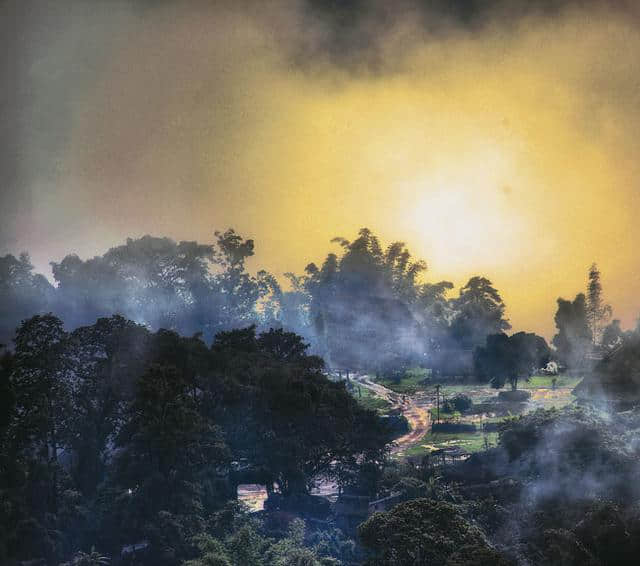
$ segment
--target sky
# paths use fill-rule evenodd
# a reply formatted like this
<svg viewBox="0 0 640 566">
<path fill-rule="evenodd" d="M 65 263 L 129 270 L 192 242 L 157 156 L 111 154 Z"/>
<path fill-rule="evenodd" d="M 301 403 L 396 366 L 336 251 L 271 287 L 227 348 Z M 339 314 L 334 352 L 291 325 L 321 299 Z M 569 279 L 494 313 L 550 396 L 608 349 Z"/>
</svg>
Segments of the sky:
<svg viewBox="0 0 640 566">
<path fill-rule="evenodd" d="M 287 271 L 301 272 L 309 261 L 321 262 L 334 236 L 354 237 L 360 226 L 372 229 L 385 242 L 404 240 L 416 257 L 427 260 L 426 281 L 452 280 L 458 288 L 475 273 L 489 277 L 502 294 L 513 327 L 552 336 L 557 296 L 570 298 L 585 288 L 588 266 L 596 261 L 602 272 L 605 295 L 625 327 L 632 326 L 640 313 L 640 257 L 634 243 L 640 241 L 640 160 L 637 137 L 640 130 L 640 12 L 633 2 L 490 1 L 486 0 L 363 2 L 278 1 L 270 2 L 6 0 L 0 3 L 1 78 L 0 111 L 0 254 L 28 251 L 37 269 L 50 275 L 48 262 L 75 252 L 85 259 L 144 233 L 211 243 L 214 230 L 230 227 L 257 242 L 253 268 L 265 268 L 280 277 Z"/>
</svg>

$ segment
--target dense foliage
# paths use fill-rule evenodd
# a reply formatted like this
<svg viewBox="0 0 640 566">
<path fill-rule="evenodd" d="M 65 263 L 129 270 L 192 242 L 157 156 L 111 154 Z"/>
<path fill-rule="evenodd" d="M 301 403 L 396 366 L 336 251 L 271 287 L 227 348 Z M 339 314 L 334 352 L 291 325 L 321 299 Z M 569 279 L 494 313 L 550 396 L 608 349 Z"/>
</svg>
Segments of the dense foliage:
<svg viewBox="0 0 640 566">
<path fill-rule="evenodd" d="M 639 411 L 617 414 L 608 414 L 585 408 L 568 407 L 561 410 L 540 410 L 503 423 L 498 448 L 475 456 L 461 466 L 456 474 L 468 487 L 465 493 L 477 502 L 471 505 L 465 504 L 472 516 L 483 526 L 488 537 L 521 563 L 613 565 L 634 564 L 639 550 L 637 535 L 640 531 L 640 491 L 635 480 L 638 475 L 640 420 Z"/>
<path fill-rule="evenodd" d="M 626 409 L 639 399 L 640 331 L 623 332 L 603 300 L 597 267 L 590 268 L 588 295 L 578 294 L 574 301 L 559 299 L 553 353 L 542 337 L 522 331 L 509 336 L 504 303 L 489 279 L 475 276 L 450 299 L 451 282 L 425 283 L 419 279 L 427 267 L 397 241 L 383 249 L 375 235 L 363 228 L 355 240 L 336 239 L 342 253 L 328 255 L 321 267 L 309 263 L 303 276 L 288 274 L 290 289 L 286 291 L 264 270 L 251 276 L 245 265 L 255 246 L 229 229 L 209 245 L 144 236 L 84 262 L 72 254 L 52 266 L 56 287 L 34 272 L 27 255 L 0 257 L 0 334 L 13 342 L 0 350 L 0 562 L 12 564 L 33 560 L 48 564 L 256 565 L 319 566 L 366 563 L 371 565 L 524 563 L 609 565 L 632 563 L 640 550 L 640 493 L 636 486 L 640 424 L 637 410 L 613 415 L 575 408 L 537 412 L 501 423 L 498 446 L 447 468 L 427 458 L 419 465 L 388 460 L 387 447 L 393 437 L 407 432 L 407 420 L 396 413 L 383 419 L 357 402 L 344 383 L 329 380 L 321 354 L 333 368 L 375 370 L 387 380 L 407 375 L 409 365 L 457 376 L 471 370 L 497 388 L 526 379 L 555 355 L 567 368 L 585 370 L 593 360 L 596 371 L 577 388 L 583 399 L 622 399 Z M 327 522 L 330 504 L 309 494 L 316 484 L 334 481 L 348 500 L 367 511 L 369 499 L 381 498 L 388 511 L 372 515 L 359 528 L 359 545 L 352 538 L 356 523 Z M 269 495 L 268 511 L 260 519 L 250 516 L 234 501 L 238 484 L 263 483 Z M 464 413 L 473 405 L 469 396 L 457 395 L 446 400 L 443 410 Z M 311 529 L 295 517 L 306 514 L 318 520 Z M 51 311 L 67 315 L 66 324 Z"/>
<path fill-rule="evenodd" d="M 403 242 L 394 242 L 384 249 L 375 235 L 367 229 L 362 229 L 355 240 L 335 239 L 342 247 L 343 255 L 329 254 L 320 268 L 313 263 L 308 265 L 302 283 L 309 297 L 309 313 L 319 349 L 332 364 L 341 367 L 368 368 L 388 372 L 411 363 L 425 364 L 448 373 L 467 369 L 464 364 L 452 364 L 452 360 L 464 358 L 464 352 L 483 342 L 486 336 L 510 327 L 504 316 L 505 306 L 498 292 L 487 278 L 474 276 L 461 290 L 458 297 L 447 299 L 446 294 L 454 285 L 446 280 L 434 284 L 419 282 L 419 277 L 426 269 L 426 262 L 414 260 Z"/>
<path fill-rule="evenodd" d="M 197 553 L 194 536 L 206 535 L 212 514 L 235 496 L 235 488 L 246 476 L 266 484 L 271 492 L 277 485 L 283 497 L 304 496 L 319 477 L 337 480 L 344 488 L 358 489 L 360 468 L 381 463 L 391 433 L 375 413 L 362 409 L 341 383 L 332 382 L 324 376 L 322 359 L 307 354 L 307 346 L 299 336 L 276 329 L 257 334 L 254 327 L 218 333 L 210 348 L 197 335 L 188 339 L 166 329 L 154 333 L 119 316 L 100 319 L 94 324 L 66 333 L 60 320 L 49 314 L 30 317 L 17 329 L 14 352 L 4 354 L 0 368 L 3 410 L 0 432 L 0 522 L 0 560 L 43 558 L 54 565 L 78 551 L 89 552 L 92 546 L 118 561 L 125 546 L 146 540 L 148 564 L 175 564 Z"/>
<path fill-rule="evenodd" d="M 579 293 L 572 302 L 561 298 L 557 301 L 558 307 L 555 317 L 555 322 L 558 332 L 553 339 L 553 344 L 557 350 L 557 354 L 561 362 L 567 366 L 579 368 L 584 366 L 586 356 L 591 349 L 593 337 L 589 324 L 586 299 L 584 293 Z"/>
<path fill-rule="evenodd" d="M 171 239 L 147 236 L 137 239 L 127 239 L 125 244 L 110 249 L 105 254 L 84 261 L 74 254 L 68 255 L 59 262 L 52 262 L 52 271 L 56 286 L 52 286 L 42 275 L 34 274 L 28 255 L 24 254 L 18 259 L 11 255 L 0 258 L 0 318 L 0 340 L 9 341 L 21 320 L 38 313 L 55 312 L 71 327 L 91 324 L 96 319 L 117 313 L 153 329 L 168 328 L 189 335 L 200 331 L 209 341 L 220 330 L 249 324 L 254 321 L 258 301 L 269 293 L 275 282 L 268 273 L 261 271 L 254 277 L 245 270 L 245 261 L 255 253 L 253 240 L 245 240 L 230 229 L 223 233 L 215 233 L 215 245 L 184 241 L 177 243 Z"/>
<path fill-rule="evenodd" d="M 506 382 L 510 383 L 512 390 L 516 390 L 519 378 L 528 380 L 531 375 L 540 368 L 545 366 L 551 360 L 551 352 L 544 338 L 531 333 L 519 332 L 509 336 L 503 333 L 491 335 L 487 337 L 485 346 L 476 348 L 474 352 L 474 366 L 479 377 L 490 379 L 493 387 L 502 388 Z"/>
<path fill-rule="evenodd" d="M 474 276 L 461 288 L 458 297 L 447 297 L 454 285 L 447 281 L 432 283 L 421 281 L 427 264 L 414 258 L 402 242 L 392 242 L 385 249 L 370 230 L 363 228 L 355 239 L 334 238 L 342 253 L 329 253 L 320 267 L 310 262 L 302 276 L 288 273 L 286 290 L 269 272 L 259 270 L 254 276 L 247 271 L 246 261 L 254 255 L 254 241 L 244 239 L 230 229 L 223 233 L 216 232 L 213 245 L 147 236 L 131 240 L 87 261 L 72 254 L 52 264 L 55 286 L 34 271 L 27 255 L 0 257 L 0 342 L 9 343 L 20 321 L 35 314 L 56 313 L 70 329 L 90 324 L 98 318 L 118 313 L 153 330 L 164 328 L 186 335 L 200 333 L 208 344 L 218 332 L 253 324 L 260 328 L 281 327 L 304 336 L 316 354 L 322 355 L 331 367 L 370 370 L 386 372 L 417 364 L 453 375 L 471 371 L 471 351 L 489 335 L 509 329 L 501 296 L 486 277 Z"/>
<path fill-rule="evenodd" d="M 511 418 L 502 423 L 498 447 L 475 454 L 467 460 L 447 467 L 432 467 L 427 456 L 420 466 L 407 463 L 385 468 L 385 485 L 394 492 L 404 494 L 399 503 L 388 511 L 372 515 L 359 529 L 361 541 L 369 553 L 367 565 L 432 564 L 459 565 L 466 564 L 527 564 L 612 566 L 636 564 L 640 545 L 640 490 L 635 479 L 640 469 L 640 412 L 636 410 L 615 414 L 584 408 L 568 407 L 563 409 L 539 410 L 524 416 Z"/>
<path fill-rule="evenodd" d="M 450 565 L 464 563 L 464 556 L 472 556 L 481 553 L 488 560 L 487 564 L 505 565 L 509 563 L 488 546 L 481 531 L 462 516 L 455 506 L 445 502 L 428 499 L 416 499 L 397 506 L 389 512 L 375 514 L 359 527 L 360 536 L 365 546 L 372 551 L 372 556 L 367 563 L 373 566 L 377 565 L 400 566 L 411 564 L 419 565 L 442 564 Z"/>
</svg>

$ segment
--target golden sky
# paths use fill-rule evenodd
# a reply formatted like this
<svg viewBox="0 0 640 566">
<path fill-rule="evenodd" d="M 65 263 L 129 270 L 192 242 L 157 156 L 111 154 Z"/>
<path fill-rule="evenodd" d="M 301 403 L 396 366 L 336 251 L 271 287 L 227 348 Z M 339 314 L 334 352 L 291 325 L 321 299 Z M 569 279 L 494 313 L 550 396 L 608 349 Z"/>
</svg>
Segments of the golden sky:
<svg viewBox="0 0 640 566">
<path fill-rule="evenodd" d="M 326 23 L 315 22 L 301 3 L 278 2 L 264 15 L 250 2 L 237 9 L 204 2 L 169 4 L 143 9 L 124 3 L 69 4 L 64 11 L 51 7 L 34 16 L 15 6 L 6 8 L 27 32 L 15 40 L 15 75 L 20 94 L 11 123 L 17 135 L 13 175 L 5 177 L 0 252 L 28 250 L 40 270 L 70 251 L 87 258 L 131 237 L 152 234 L 211 242 L 213 230 L 231 226 L 257 243 L 255 268 L 264 267 L 279 276 L 286 271 L 301 272 L 308 261 L 322 261 L 333 235 L 351 237 L 364 225 L 386 241 L 402 240 L 430 265 L 426 280 L 450 279 L 459 287 L 471 274 L 487 275 L 502 293 L 514 330 L 526 329 L 552 336 L 556 297 L 571 297 L 585 288 L 587 267 L 596 260 L 602 271 L 606 297 L 627 327 L 640 315 L 640 257 L 634 246 L 640 239 L 640 164 L 637 138 L 640 128 L 640 29 L 635 13 L 602 8 L 564 8 L 552 16 L 531 14 L 512 18 L 493 13 L 472 30 L 444 20 L 438 33 L 427 32 L 410 8 L 384 26 L 365 19 L 358 31 L 370 42 L 343 60 L 322 54 L 332 34 Z"/>
</svg>

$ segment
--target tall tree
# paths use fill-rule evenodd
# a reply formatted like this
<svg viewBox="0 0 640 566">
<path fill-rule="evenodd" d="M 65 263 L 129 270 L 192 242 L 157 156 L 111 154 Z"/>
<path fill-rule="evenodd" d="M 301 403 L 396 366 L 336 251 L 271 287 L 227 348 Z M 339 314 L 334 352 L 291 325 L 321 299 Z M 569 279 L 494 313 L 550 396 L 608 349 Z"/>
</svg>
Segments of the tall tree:
<svg viewBox="0 0 640 566">
<path fill-rule="evenodd" d="M 64 314 L 67 324 L 72 327 L 90 324 L 98 318 L 110 316 L 117 313 L 153 329 L 165 328 L 189 335 L 201 331 L 206 339 L 210 339 L 220 330 L 250 323 L 258 319 L 257 303 L 277 283 L 268 273 L 261 271 L 254 277 L 246 271 L 245 261 L 254 254 L 254 241 L 244 239 L 230 228 L 223 233 L 215 232 L 215 244 L 202 244 L 192 241 L 175 242 L 171 239 L 146 236 L 136 239 L 128 238 L 124 244 L 110 249 L 104 254 L 85 261 L 74 255 L 68 255 L 60 263 L 52 262 L 53 275 L 58 284 L 56 291 L 56 309 Z"/>
<path fill-rule="evenodd" d="M 457 507 L 449 503 L 430 499 L 416 499 L 396 505 L 388 512 L 372 514 L 358 529 L 360 539 L 371 555 L 364 564 L 368 566 L 384 566 L 470 564 L 492 564 L 498 566 L 507 566 L 509 562 L 489 546 L 480 530 L 474 527 L 460 512 Z M 448 561 L 453 557 L 460 559 L 453 562 Z M 456 556 L 459 552 L 467 557 Z"/>
<path fill-rule="evenodd" d="M 558 331 L 552 341 L 562 362 L 570 368 L 579 368 L 584 365 L 586 357 L 592 348 L 592 335 L 588 319 L 586 299 L 584 293 L 579 293 L 572 302 L 561 298 L 557 300 L 558 308 L 554 318 Z"/>
<path fill-rule="evenodd" d="M 250 239 L 245 240 L 232 229 L 223 232 L 215 232 L 216 242 L 214 253 L 214 263 L 218 265 L 220 270 L 213 279 L 213 287 L 216 292 L 212 297 L 219 320 L 216 331 L 249 324 L 255 320 L 255 308 L 258 301 L 269 289 L 270 282 L 267 272 L 260 272 L 260 281 L 246 271 L 245 264 L 246 260 L 254 255 L 254 241 Z"/>
<path fill-rule="evenodd" d="M 351 470 L 365 460 L 381 458 L 390 435 L 375 413 L 364 410 L 347 391 L 343 383 L 330 381 L 323 373 L 323 364 L 320 358 L 306 354 L 307 347 L 299 336 L 279 330 L 273 330 L 256 336 L 254 327 L 217 334 L 212 347 L 212 373 L 204 378 L 205 399 L 211 408 L 222 405 L 220 415 L 235 460 L 249 459 L 254 469 L 260 472 L 266 485 L 277 482 L 285 495 L 306 493 L 319 474 L 345 479 L 347 469 Z"/>
<path fill-rule="evenodd" d="M 53 309 L 55 290 L 43 275 L 33 273 L 33 266 L 28 255 L 24 253 L 17 258 L 10 254 L 0 257 L 0 342 L 8 345 L 21 321 L 37 314 L 43 314 Z"/>
<path fill-rule="evenodd" d="M 44 496 L 42 512 L 56 513 L 58 506 L 59 485 L 58 480 L 60 450 L 69 447 L 68 439 L 63 433 L 65 421 L 69 414 L 71 403 L 69 375 L 70 361 L 66 347 L 68 338 L 61 321 L 52 314 L 35 316 L 23 322 L 16 333 L 15 342 L 15 362 L 12 375 L 13 386 L 16 397 L 17 420 L 15 433 L 28 456 L 33 452 L 36 465 L 43 467 L 44 474 L 43 479 Z"/>
<path fill-rule="evenodd" d="M 455 311 L 451 325 L 451 334 L 461 347 L 470 350 L 483 344 L 488 335 L 502 332 L 512 327 L 504 316 L 505 306 L 499 293 L 493 286 L 492 282 L 484 277 L 474 276 L 461 288 L 459 297 L 452 301 Z"/>
<path fill-rule="evenodd" d="M 136 378 L 142 373 L 149 351 L 150 333 L 142 327 L 117 315 L 112 317 L 100 319 L 93 325 L 76 329 L 69 335 L 68 350 L 72 362 L 70 366 L 72 377 L 71 400 L 73 409 L 63 425 L 68 434 L 69 442 L 75 453 L 73 472 L 78 487 L 85 495 L 94 496 L 99 483 L 104 477 L 108 448 L 113 443 L 114 437 L 123 419 L 124 404 L 133 396 Z"/>
<path fill-rule="evenodd" d="M 591 332 L 594 345 L 599 344 L 602 336 L 602 330 L 610 318 L 612 313 L 611 306 L 604 303 L 602 296 L 601 274 L 595 263 L 590 266 L 588 276 L 587 299 L 587 318 Z"/>
<path fill-rule="evenodd" d="M 193 529 L 202 515 L 203 507 L 201 483 L 206 476 L 215 477 L 218 468 L 227 462 L 227 449 L 220 430 L 200 411 L 198 398 L 193 393 L 192 385 L 183 372 L 174 366 L 154 364 L 141 377 L 138 383 L 135 398 L 128 409 L 126 422 L 117 438 L 118 454 L 112 481 L 115 489 L 125 496 L 119 502 L 127 508 L 116 511 L 125 519 L 125 527 L 131 529 L 129 536 L 148 536 L 173 516 L 186 516 Z"/>
<path fill-rule="evenodd" d="M 306 268 L 305 290 L 310 298 L 310 316 L 322 353 L 331 365 L 339 367 L 366 368 L 382 367 L 390 362 L 396 363 L 400 359 L 423 354 L 426 346 L 420 327 L 416 310 L 420 309 L 418 277 L 426 268 L 424 261 L 414 260 L 403 242 L 393 242 L 384 251 L 378 239 L 369 229 L 362 228 L 355 240 L 333 238 L 342 248 L 342 255 L 328 254 L 321 268 L 311 263 Z"/>
<path fill-rule="evenodd" d="M 198 316 L 204 308 L 203 299 L 210 291 L 208 268 L 209 262 L 213 260 L 213 246 L 199 244 L 195 242 L 176 242 L 168 238 L 144 237 L 137 239 L 128 238 L 125 244 L 110 249 L 103 255 L 84 261 L 75 255 L 68 255 L 59 263 L 52 262 L 53 275 L 58 283 L 59 304 L 69 324 L 73 327 L 84 324 L 90 324 L 98 318 L 118 313 L 154 328 L 178 328 L 187 333 L 202 330 Z"/>
</svg>

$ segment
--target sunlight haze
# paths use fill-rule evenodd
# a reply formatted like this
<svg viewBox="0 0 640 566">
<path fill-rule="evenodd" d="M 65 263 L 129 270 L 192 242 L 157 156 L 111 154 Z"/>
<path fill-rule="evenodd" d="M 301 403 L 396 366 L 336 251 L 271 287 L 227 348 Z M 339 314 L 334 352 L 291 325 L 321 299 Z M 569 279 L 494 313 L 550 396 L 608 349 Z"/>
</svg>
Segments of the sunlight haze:
<svg viewBox="0 0 640 566">
<path fill-rule="evenodd" d="M 48 274 L 48 263 L 74 251 L 85 258 L 146 232 L 186 240 L 211 241 L 213 230 L 231 227 L 256 241 L 255 269 L 265 268 L 280 278 L 285 271 L 301 272 L 309 261 L 322 261 L 334 236 L 352 237 L 364 225 L 386 242 L 401 240 L 429 264 L 426 280 L 450 279 L 459 287 L 473 274 L 488 276 L 503 295 L 514 330 L 527 329 L 551 337 L 557 296 L 571 298 L 585 287 L 587 267 L 595 260 L 601 269 L 606 297 L 625 326 L 631 326 L 640 312 L 639 286 L 640 260 L 633 244 L 640 238 L 638 189 L 639 165 L 636 135 L 640 125 L 640 90 L 637 82 L 640 35 L 633 17 L 593 7 L 591 12 L 566 7 L 554 20 L 533 15 L 505 24 L 500 13 L 472 32 L 452 25 L 433 37 L 419 29 L 411 12 L 375 34 L 375 65 L 356 52 L 347 64 L 324 56 L 308 43 L 322 43 L 324 30 L 310 21 L 300 4 L 283 2 L 263 17 L 250 10 L 195 2 L 191 10 L 177 10 L 168 5 L 137 7 L 124 2 L 92 10 L 71 2 L 68 17 L 61 7 L 49 6 L 25 28 L 28 44 L 17 79 L 23 90 L 33 93 L 13 109 L 20 117 L 20 140 L 2 202 L 1 252 L 29 251 L 37 268 Z"/>
</svg>

